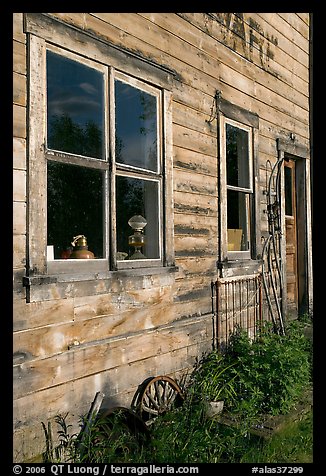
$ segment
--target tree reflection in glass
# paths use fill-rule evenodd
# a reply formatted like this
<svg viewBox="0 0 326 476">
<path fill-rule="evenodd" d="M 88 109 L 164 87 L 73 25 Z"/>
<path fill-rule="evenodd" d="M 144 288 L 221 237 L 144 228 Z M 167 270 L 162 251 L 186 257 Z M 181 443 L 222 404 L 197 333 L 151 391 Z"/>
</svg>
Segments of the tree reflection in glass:
<svg viewBox="0 0 326 476">
<path fill-rule="evenodd" d="M 94 69 L 47 50 L 47 147 L 58 151 L 104 159 L 104 82 L 102 73 Z"/>
<path fill-rule="evenodd" d="M 158 171 L 158 154 L 157 149 L 158 145 L 157 136 L 157 97 L 116 79 L 115 86 L 116 135 L 116 159 L 119 163 L 153 171 Z"/>
<path fill-rule="evenodd" d="M 93 252 L 96 258 L 103 258 L 103 188 L 102 184 L 103 178 L 103 172 L 88 168 L 80 167 L 52 161 L 48 161 L 47 168 L 47 241 L 48 245 L 54 245 L 54 258 L 57 259 L 61 257 L 61 253 L 70 245 L 74 236 L 81 234 L 86 236 L 89 250 Z"/>
</svg>

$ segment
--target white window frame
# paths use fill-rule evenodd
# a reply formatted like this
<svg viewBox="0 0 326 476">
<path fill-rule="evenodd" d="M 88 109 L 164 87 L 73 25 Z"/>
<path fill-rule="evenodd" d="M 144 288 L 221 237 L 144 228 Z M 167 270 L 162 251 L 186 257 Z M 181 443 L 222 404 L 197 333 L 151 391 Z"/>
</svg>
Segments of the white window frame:
<svg viewBox="0 0 326 476">
<path fill-rule="evenodd" d="M 116 57 L 123 56 L 108 46 L 104 51 L 101 44 L 93 53 L 94 58 L 85 54 L 83 45 L 73 39 L 66 40 L 69 35 L 61 36 L 44 27 L 42 17 L 37 35 L 29 34 L 28 39 L 30 80 L 29 85 L 29 103 L 28 107 L 29 141 L 28 155 L 29 159 L 28 192 L 28 255 L 27 276 L 34 276 L 64 274 L 72 275 L 89 273 L 94 276 L 105 275 L 117 269 L 163 267 L 174 267 L 173 229 L 171 216 L 173 211 L 172 160 L 172 96 L 170 91 L 164 87 L 164 80 L 168 75 L 164 70 L 163 74 L 152 65 L 153 75 L 150 85 L 148 81 L 148 64 L 144 65 L 145 72 L 140 72 L 138 58 L 129 64 L 123 63 L 123 72 Z M 128 263 L 120 263 L 116 260 L 115 219 L 114 190 L 115 175 L 117 171 L 117 165 L 114 160 L 113 120 L 114 116 L 114 104 L 112 100 L 113 88 L 113 79 L 115 74 L 129 80 L 131 84 L 141 85 L 144 90 L 156 91 L 159 96 L 159 136 L 163 139 L 159 146 L 161 159 L 159 173 L 156 177 L 160 184 L 159 212 L 160 230 L 160 260 L 139 260 Z M 47 160 L 64 161 L 69 155 L 69 163 L 80 164 L 81 159 L 86 166 L 102 168 L 109 177 L 105 184 L 106 208 L 106 248 L 109 254 L 105 259 L 87 260 L 47 260 L 47 247 L 46 218 L 47 208 L 46 199 L 47 187 L 46 180 Z M 105 79 L 105 102 L 111 97 L 105 116 L 106 154 L 105 160 L 80 157 L 70 154 L 64 154 L 46 148 L 46 49 L 57 52 L 103 72 Z M 30 26 L 27 18 L 27 30 L 35 30 L 35 23 L 31 21 Z M 119 164 L 118 170 L 127 169 Z M 31 16 L 44 14 L 26 14 Z M 135 72 L 139 74 L 135 79 Z M 123 173 L 132 173 L 125 170 Z M 65 46 L 67 40 L 70 44 Z"/>
<path fill-rule="evenodd" d="M 220 195 L 220 221 L 221 225 L 220 229 L 221 237 L 221 257 L 223 261 L 246 260 L 252 259 L 252 252 L 254 237 L 253 221 L 254 183 L 253 179 L 254 175 L 254 159 L 253 155 L 254 147 L 253 141 L 254 139 L 252 127 L 228 118 L 221 114 L 219 119 L 220 141 L 220 151 L 221 155 L 220 166 L 220 182 L 221 186 Z M 226 133 L 226 127 L 227 123 L 231 125 L 247 132 L 248 134 L 248 148 L 249 170 L 249 187 L 238 187 L 227 184 Z M 227 190 L 233 190 L 237 192 L 242 192 L 246 194 L 247 216 L 247 228 L 249 236 L 249 249 L 244 251 L 234 251 L 228 250 L 227 205 Z"/>
<path fill-rule="evenodd" d="M 162 246 L 163 242 L 162 233 L 163 211 L 163 194 L 162 192 L 163 186 L 162 146 L 161 139 L 163 134 L 162 129 L 162 95 L 160 90 L 136 79 L 128 76 L 111 68 L 111 84 L 114 85 L 115 78 L 131 86 L 135 87 L 156 97 L 158 106 L 157 111 L 158 142 L 157 147 L 158 160 L 157 171 L 151 171 L 142 168 L 120 163 L 116 159 L 114 146 L 112 152 L 112 177 L 111 186 L 113 195 L 115 196 L 115 177 L 121 176 L 145 180 L 149 180 L 158 183 L 158 192 L 159 198 L 158 203 L 159 243 L 159 259 L 131 260 L 118 260 L 115 258 L 116 254 L 116 238 L 112 242 L 114 266 L 118 269 L 123 269 L 127 268 L 163 265 L 163 251 Z M 111 119 L 112 129 L 115 122 L 114 91 L 112 89 L 111 100 L 113 106 L 111 114 Z M 112 205 L 113 215 L 116 216 L 115 212 L 116 200 L 112 200 Z M 111 142 L 114 143 L 115 132 L 112 130 L 112 138 Z M 116 226 L 113 226 L 113 233 L 115 237 Z"/>
</svg>

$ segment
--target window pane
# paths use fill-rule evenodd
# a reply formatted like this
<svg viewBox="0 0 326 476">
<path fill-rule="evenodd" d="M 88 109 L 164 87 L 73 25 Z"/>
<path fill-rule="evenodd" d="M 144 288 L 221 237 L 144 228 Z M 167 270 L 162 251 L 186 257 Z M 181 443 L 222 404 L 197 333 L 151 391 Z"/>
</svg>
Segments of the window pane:
<svg viewBox="0 0 326 476">
<path fill-rule="evenodd" d="M 116 79 L 115 84 L 116 141 L 116 158 L 117 162 L 153 171 L 158 171 L 158 152 L 157 129 L 157 98 L 141 90 L 117 80 Z"/>
<path fill-rule="evenodd" d="M 96 70 L 47 50 L 47 146 L 52 149 L 97 158 L 104 159 L 104 95 L 103 74 Z"/>
<path fill-rule="evenodd" d="M 146 219 L 147 223 L 143 230 L 145 237 L 145 244 L 141 250 L 145 257 L 149 259 L 156 259 L 160 258 L 159 235 L 159 186 L 158 182 L 127 177 L 117 176 L 116 183 L 116 201 L 117 235 L 117 250 L 118 254 L 117 259 L 129 259 L 135 251 L 134 247 L 129 246 L 128 241 L 129 236 L 133 234 L 134 230 L 128 225 L 128 221 L 135 215 L 140 215 Z"/>
<path fill-rule="evenodd" d="M 285 214 L 288 215 L 292 216 L 293 214 L 292 193 L 292 170 L 290 167 L 286 166 L 284 167 L 285 179 Z"/>
<path fill-rule="evenodd" d="M 228 239 L 228 251 L 246 251 L 250 249 L 250 236 L 249 232 L 250 214 L 250 195 L 245 193 L 231 190 L 227 190 L 227 217 Z"/>
<path fill-rule="evenodd" d="M 103 173 L 97 170 L 70 165 L 52 161 L 48 161 L 47 184 L 47 243 L 54 246 L 54 259 L 63 258 L 62 252 L 66 250 L 71 244 L 74 236 L 81 235 L 85 235 L 87 239 L 88 249 L 93 252 L 96 258 L 103 258 Z"/>
<path fill-rule="evenodd" d="M 248 132 L 242 129 L 233 126 L 229 124 L 226 124 L 226 148 L 227 170 L 227 184 L 230 185 L 245 188 L 250 188 L 249 159 L 249 151 Z"/>
</svg>

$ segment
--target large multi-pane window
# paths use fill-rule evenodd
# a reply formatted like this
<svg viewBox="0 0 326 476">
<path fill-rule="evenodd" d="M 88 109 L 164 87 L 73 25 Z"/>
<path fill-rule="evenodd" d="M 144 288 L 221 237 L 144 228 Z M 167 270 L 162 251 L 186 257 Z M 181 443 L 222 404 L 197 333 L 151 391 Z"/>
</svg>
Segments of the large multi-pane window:
<svg viewBox="0 0 326 476">
<path fill-rule="evenodd" d="M 72 261 L 73 239 L 84 235 L 89 250 L 93 253 L 92 259 L 107 260 L 115 267 L 131 267 L 163 263 L 162 233 L 163 212 L 162 117 L 162 93 L 160 89 L 95 62 L 81 60 L 74 55 L 63 54 L 60 50 L 52 48 L 46 50 L 46 143 L 47 187 L 47 241 L 48 261 Z"/>
</svg>

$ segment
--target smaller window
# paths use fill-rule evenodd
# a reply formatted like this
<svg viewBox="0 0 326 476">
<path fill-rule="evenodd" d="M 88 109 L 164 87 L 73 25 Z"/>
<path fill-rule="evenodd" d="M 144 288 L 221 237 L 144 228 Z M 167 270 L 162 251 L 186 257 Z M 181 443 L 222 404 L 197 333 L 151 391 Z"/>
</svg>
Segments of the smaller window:
<svg viewBox="0 0 326 476">
<path fill-rule="evenodd" d="M 242 257 L 246 257 L 250 253 L 251 245 L 251 217 L 253 188 L 252 184 L 251 129 L 248 127 L 240 125 L 232 121 L 225 120 L 225 148 L 226 170 L 226 211 L 227 217 L 226 221 L 227 231 L 227 252 L 248 252 Z"/>
</svg>

